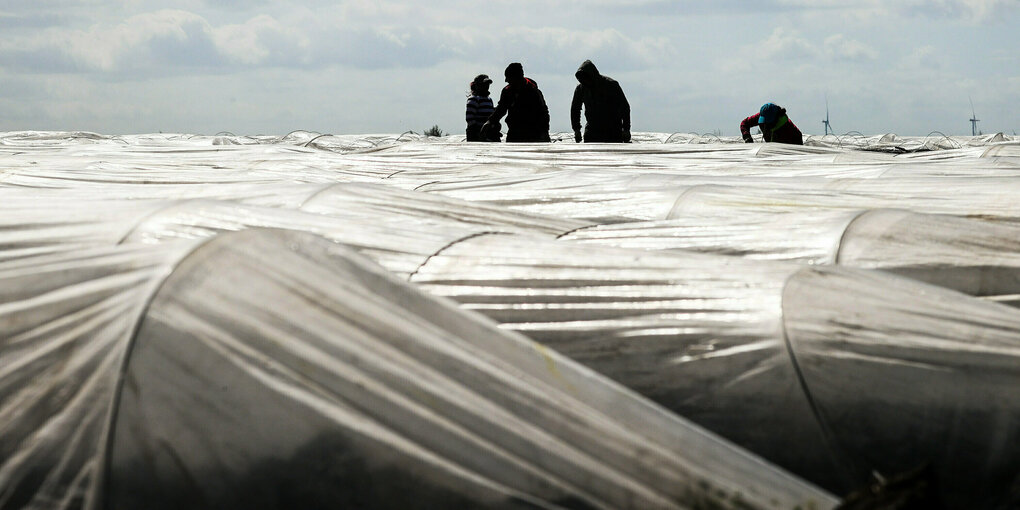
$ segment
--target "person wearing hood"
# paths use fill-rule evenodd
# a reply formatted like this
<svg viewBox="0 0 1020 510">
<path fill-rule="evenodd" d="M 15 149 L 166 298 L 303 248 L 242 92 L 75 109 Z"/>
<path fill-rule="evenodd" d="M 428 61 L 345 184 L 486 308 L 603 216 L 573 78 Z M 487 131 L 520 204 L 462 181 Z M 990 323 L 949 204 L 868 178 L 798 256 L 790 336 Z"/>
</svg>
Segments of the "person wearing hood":
<svg viewBox="0 0 1020 510">
<path fill-rule="evenodd" d="M 471 94 L 467 101 L 466 108 L 466 141 L 499 141 L 500 134 L 498 129 L 492 130 L 488 133 L 489 137 L 482 137 L 481 132 L 482 126 L 494 110 L 493 102 L 490 96 L 489 85 L 493 82 L 486 74 L 479 74 L 469 85 Z"/>
<path fill-rule="evenodd" d="M 575 135 L 575 141 L 580 143 L 582 139 L 580 113 L 583 105 L 586 123 L 583 136 L 583 142 L 602 142 L 617 143 L 630 142 L 630 106 L 622 89 L 617 81 L 607 76 L 601 75 L 594 64 L 589 60 L 585 60 L 575 74 L 578 83 L 574 92 L 570 111 L 571 125 Z"/>
<path fill-rule="evenodd" d="M 752 143 L 753 139 L 749 130 L 755 125 L 760 128 L 764 141 L 799 145 L 803 145 L 803 137 L 801 132 L 787 116 L 786 109 L 772 103 L 766 103 L 761 108 L 759 112 L 744 119 L 740 125 L 741 134 L 745 142 Z"/>
<path fill-rule="evenodd" d="M 506 142 L 550 142 L 549 130 L 550 120 L 549 111 L 543 95 L 535 81 L 524 76 L 523 65 L 515 62 L 507 67 L 504 74 L 507 84 L 502 90 L 496 108 L 482 127 L 481 131 L 483 138 L 499 125 L 500 120 L 505 114 L 507 127 Z"/>
</svg>

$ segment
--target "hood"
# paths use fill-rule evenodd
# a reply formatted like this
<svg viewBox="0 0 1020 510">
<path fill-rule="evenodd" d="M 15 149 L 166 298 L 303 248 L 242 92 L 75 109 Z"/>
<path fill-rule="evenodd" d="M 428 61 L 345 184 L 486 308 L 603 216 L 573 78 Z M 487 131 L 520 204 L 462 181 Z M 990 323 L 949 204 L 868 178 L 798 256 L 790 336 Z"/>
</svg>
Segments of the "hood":
<svg viewBox="0 0 1020 510">
<path fill-rule="evenodd" d="M 575 75 L 579 82 L 585 82 L 584 78 L 591 80 L 593 80 L 601 76 L 595 65 L 589 60 L 585 60 L 580 66 L 576 72 Z"/>
<path fill-rule="evenodd" d="M 760 124 L 774 124 L 786 113 L 785 109 L 773 103 L 766 103 L 761 107 L 758 122 Z"/>
<path fill-rule="evenodd" d="M 507 82 L 512 82 L 516 80 L 524 79 L 524 73 L 522 64 L 515 62 L 508 65 L 504 72 L 505 77 Z"/>
</svg>

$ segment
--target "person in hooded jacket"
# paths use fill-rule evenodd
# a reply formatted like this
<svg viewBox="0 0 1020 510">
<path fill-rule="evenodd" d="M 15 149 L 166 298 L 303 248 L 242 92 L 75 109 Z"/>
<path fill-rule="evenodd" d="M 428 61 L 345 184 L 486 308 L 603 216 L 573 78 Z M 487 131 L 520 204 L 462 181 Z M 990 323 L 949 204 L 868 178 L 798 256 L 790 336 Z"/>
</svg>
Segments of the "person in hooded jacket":
<svg viewBox="0 0 1020 510">
<path fill-rule="evenodd" d="M 786 109 L 772 103 L 766 103 L 761 108 L 759 112 L 744 119 L 740 125 L 741 134 L 745 142 L 752 143 L 753 139 L 749 130 L 755 125 L 760 128 L 764 141 L 799 145 L 803 145 L 803 137 L 801 132 L 787 116 Z"/>
<path fill-rule="evenodd" d="M 505 69 L 505 79 L 508 84 L 502 90 L 496 108 L 482 127 L 481 133 L 483 138 L 497 126 L 501 118 L 506 115 L 507 132 L 506 142 L 550 142 L 549 134 L 550 116 L 544 97 L 536 82 L 524 76 L 523 66 L 519 63 L 512 63 Z"/>
<path fill-rule="evenodd" d="M 615 143 L 630 142 L 630 105 L 619 83 L 611 78 L 600 74 L 596 67 L 590 60 L 585 60 L 574 75 L 579 83 L 575 89 L 570 110 L 571 125 L 575 135 L 575 141 L 580 143 L 582 139 L 580 113 L 583 105 L 586 123 L 583 136 L 583 142 L 604 142 Z"/>
</svg>

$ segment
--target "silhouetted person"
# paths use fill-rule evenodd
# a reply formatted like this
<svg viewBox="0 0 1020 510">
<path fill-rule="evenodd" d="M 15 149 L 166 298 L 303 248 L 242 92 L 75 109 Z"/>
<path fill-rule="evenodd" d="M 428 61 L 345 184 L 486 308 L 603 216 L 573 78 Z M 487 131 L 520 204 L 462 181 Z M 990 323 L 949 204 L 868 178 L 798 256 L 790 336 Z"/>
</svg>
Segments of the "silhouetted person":
<svg viewBox="0 0 1020 510">
<path fill-rule="evenodd" d="M 489 85 L 493 82 L 486 74 L 479 74 L 470 84 L 471 96 L 467 99 L 466 110 L 466 141 L 499 141 L 500 135 L 498 128 L 487 133 L 489 138 L 481 136 L 481 130 L 482 126 L 494 110 L 493 102 L 490 96 Z"/>
<path fill-rule="evenodd" d="M 740 131 L 745 142 L 752 143 L 753 139 L 750 133 L 751 127 L 756 126 L 760 128 L 765 142 L 770 142 L 803 145 L 803 137 L 801 132 L 786 115 L 786 109 L 772 103 L 766 103 L 761 107 L 760 112 L 744 119 L 740 125 Z"/>
<path fill-rule="evenodd" d="M 494 128 L 505 114 L 507 129 L 506 142 L 550 142 L 549 129 L 550 116 L 544 97 L 536 82 L 524 76 L 523 68 L 520 63 L 512 63 L 505 69 L 505 78 L 508 85 L 503 88 L 495 110 L 482 128 L 482 137 Z"/>
<path fill-rule="evenodd" d="M 601 75 L 594 64 L 589 60 L 585 60 L 574 75 L 579 83 L 575 89 L 571 105 L 570 116 L 576 142 L 582 142 L 580 114 L 583 104 L 586 123 L 583 138 L 583 142 L 611 142 L 618 143 L 631 141 L 630 130 L 630 106 L 622 89 L 618 82 L 609 77 Z"/>
</svg>

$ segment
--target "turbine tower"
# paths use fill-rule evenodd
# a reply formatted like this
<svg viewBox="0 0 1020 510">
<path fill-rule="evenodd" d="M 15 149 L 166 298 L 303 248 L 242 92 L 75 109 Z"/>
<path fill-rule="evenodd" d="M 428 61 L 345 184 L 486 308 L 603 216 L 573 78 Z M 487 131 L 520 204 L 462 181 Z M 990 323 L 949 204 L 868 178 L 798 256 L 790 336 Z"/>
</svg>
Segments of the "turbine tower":
<svg viewBox="0 0 1020 510">
<path fill-rule="evenodd" d="M 970 103 L 972 107 L 972 116 L 969 120 L 972 125 L 972 136 L 977 136 L 978 133 L 976 127 L 978 121 L 980 120 L 976 118 L 976 114 L 974 108 L 972 99 L 969 96 Z"/>
<path fill-rule="evenodd" d="M 826 116 L 824 120 L 822 122 L 824 126 L 825 131 L 825 135 L 826 135 L 830 134 L 831 128 L 830 129 L 829 116 L 829 110 L 828 108 L 827 95 L 825 99 L 826 107 Z"/>
</svg>

